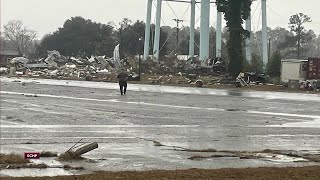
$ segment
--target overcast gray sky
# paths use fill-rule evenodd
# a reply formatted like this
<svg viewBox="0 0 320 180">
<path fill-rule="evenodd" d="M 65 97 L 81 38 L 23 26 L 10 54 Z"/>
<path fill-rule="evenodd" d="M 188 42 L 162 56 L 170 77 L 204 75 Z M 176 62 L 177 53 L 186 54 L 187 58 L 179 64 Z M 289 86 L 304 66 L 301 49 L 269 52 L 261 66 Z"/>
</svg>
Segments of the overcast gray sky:
<svg viewBox="0 0 320 180">
<path fill-rule="evenodd" d="M 46 34 L 54 31 L 61 27 L 66 20 L 75 16 L 81 16 L 97 22 L 106 23 L 113 21 L 116 25 L 124 18 L 128 18 L 134 21 L 138 19 L 145 21 L 146 8 L 147 0 L 1 0 L 1 27 L 10 20 L 22 20 L 25 25 L 30 29 L 37 31 L 39 39 Z M 318 34 L 320 34 L 320 0 L 267 0 L 268 20 L 268 26 L 274 28 L 278 26 L 288 28 L 288 20 L 291 15 L 300 12 L 304 13 L 312 17 L 313 22 L 305 26 L 309 29 L 313 29 Z M 189 25 L 190 11 L 189 4 L 185 4 L 170 2 L 163 2 L 162 16 L 163 18 L 162 25 L 176 26 L 172 19 L 177 17 L 184 20 L 183 25 L 187 26 Z M 261 29 L 261 7 L 260 0 L 257 0 L 252 6 L 253 26 L 253 30 L 256 31 Z M 216 11 L 213 3 L 211 9 L 211 25 L 215 26 Z M 198 4 L 196 16 L 198 20 L 200 13 L 200 4 Z M 152 20 L 154 23 L 155 6 L 153 6 L 153 15 Z M 200 26 L 200 21 L 198 21 L 196 26 Z"/>
</svg>

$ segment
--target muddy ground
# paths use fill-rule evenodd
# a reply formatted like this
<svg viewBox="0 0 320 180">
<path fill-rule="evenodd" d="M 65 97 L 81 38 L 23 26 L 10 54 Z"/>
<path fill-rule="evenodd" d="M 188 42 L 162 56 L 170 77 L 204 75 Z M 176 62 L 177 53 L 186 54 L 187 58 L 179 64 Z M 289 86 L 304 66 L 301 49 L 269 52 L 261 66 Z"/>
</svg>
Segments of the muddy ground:
<svg viewBox="0 0 320 180">
<path fill-rule="evenodd" d="M 36 177 L 14 178 L 0 178 L 0 179 L 15 180 L 13 179 L 32 180 L 71 180 L 75 179 L 80 180 L 112 180 L 116 179 L 123 180 L 141 180 L 145 179 L 150 180 L 195 180 L 199 179 L 224 180 L 319 180 L 320 176 L 320 166 L 310 166 L 308 167 L 299 167 L 295 168 L 291 167 L 281 168 L 256 168 L 234 169 L 217 169 L 213 170 L 195 169 L 184 170 L 166 171 L 161 170 L 157 171 L 153 171 L 131 172 L 127 171 L 123 172 L 97 172 L 93 174 L 77 176 L 70 176 L 48 177 Z"/>
</svg>

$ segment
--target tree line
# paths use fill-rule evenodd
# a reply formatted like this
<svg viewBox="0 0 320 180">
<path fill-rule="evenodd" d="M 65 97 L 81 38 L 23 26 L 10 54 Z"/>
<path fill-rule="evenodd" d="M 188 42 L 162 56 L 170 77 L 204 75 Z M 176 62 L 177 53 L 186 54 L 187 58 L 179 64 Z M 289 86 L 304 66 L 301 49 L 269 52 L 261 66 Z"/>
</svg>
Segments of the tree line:
<svg viewBox="0 0 320 180">
<path fill-rule="evenodd" d="M 47 57 L 47 50 L 56 50 L 68 57 L 89 57 L 93 55 L 112 57 L 114 47 L 120 43 L 120 54 L 121 58 L 138 55 L 143 53 L 145 23 L 139 20 L 134 22 L 126 18 L 117 25 L 109 23 L 104 24 L 80 17 L 73 17 L 65 21 L 62 27 L 50 34 L 45 35 L 40 41 L 35 43 L 35 32 L 24 27 L 21 21 L 10 21 L 4 28 L 4 41 L 10 41 L 16 48 L 21 55 L 30 56 L 34 58 Z M 270 56 L 268 65 L 269 69 L 276 69 L 277 72 L 268 72 L 271 74 L 278 75 L 280 71 L 279 64 L 280 59 L 318 57 L 320 56 L 320 35 L 316 35 L 314 31 L 305 29 L 304 24 L 310 22 L 311 18 L 301 13 L 297 13 L 289 18 L 289 30 L 282 27 L 278 27 L 273 29 L 268 28 L 270 46 L 269 51 Z M 225 4 L 221 10 L 230 15 L 225 16 L 230 22 L 223 31 L 222 36 L 222 57 L 229 61 L 229 70 L 236 74 L 241 71 L 246 70 L 261 72 L 263 71 L 263 67 L 261 55 L 261 31 L 249 33 L 244 30 L 241 25 L 246 17 L 246 13 L 251 9 L 242 8 L 240 12 L 242 19 L 234 20 L 231 18 L 236 16 L 227 10 L 233 7 Z M 189 27 L 181 25 L 178 32 L 176 27 L 165 26 L 161 27 L 160 52 L 160 58 L 166 55 L 174 55 L 179 54 L 188 55 L 189 47 Z M 253 60 L 250 64 L 244 60 L 244 40 L 250 36 L 252 40 L 250 45 L 252 49 Z M 214 27 L 210 27 L 210 58 L 215 58 L 215 41 L 216 31 Z M 199 54 L 200 34 L 200 28 L 195 29 L 195 54 Z M 152 54 L 153 42 L 153 38 L 150 38 L 150 49 L 149 54 Z M 151 25 L 150 37 L 154 36 L 155 26 Z M 31 47 L 36 50 L 30 52 Z M 237 31 L 232 34 L 233 29 Z M 232 41 L 229 41 L 231 37 Z"/>
</svg>

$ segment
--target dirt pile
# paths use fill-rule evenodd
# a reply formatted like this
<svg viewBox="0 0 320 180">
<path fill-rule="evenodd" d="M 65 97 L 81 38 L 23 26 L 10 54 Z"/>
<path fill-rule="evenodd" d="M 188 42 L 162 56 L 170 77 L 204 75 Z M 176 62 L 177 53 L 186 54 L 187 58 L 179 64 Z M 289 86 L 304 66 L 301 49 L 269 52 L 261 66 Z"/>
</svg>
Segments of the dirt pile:
<svg viewBox="0 0 320 180">
<path fill-rule="evenodd" d="M 4 154 L 0 153 L 0 165 L 4 165 L 17 164 L 25 164 L 30 163 L 30 161 L 23 158 L 22 156 L 14 154 Z"/>
<path fill-rule="evenodd" d="M 320 174 L 320 166 L 311 166 L 307 167 L 296 167 L 276 168 L 272 167 L 268 168 L 256 168 L 234 169 L 224 169 L 208 170 L 200 169 L 178 170 L 167 171 L 163 170 L 152 171 L 130 172 L 97 172 L 92 174 L 73 176 L 45 177 L 37 177 L 15 178 L 3 178 L 9 180 L 13 179 L 32 180 L 71 180 L 75 179 L 82 180 L 112 180 L 116 179 L 123 180 L 142 180 L 146 179 L 151 180 L 157 180 L 161 179 L 172 180 L 198 180 L 202 179 L 219 180 L 273 180 L 319 180 Z"/>
</svg>

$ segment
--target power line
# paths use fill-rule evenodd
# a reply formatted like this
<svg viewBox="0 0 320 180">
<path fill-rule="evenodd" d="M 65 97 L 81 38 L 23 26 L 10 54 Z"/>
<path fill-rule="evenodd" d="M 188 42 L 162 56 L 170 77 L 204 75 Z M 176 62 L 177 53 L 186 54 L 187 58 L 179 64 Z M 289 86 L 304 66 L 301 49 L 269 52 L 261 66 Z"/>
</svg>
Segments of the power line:
<svg viewBox="0 0 320 180">
<path fill-rule="evenodd" d="M 179 23 L 181 22 L 182 27 L 185 29 L 187 28 L 183 25 L 182 21 L 183 23 L 183 20 L 179 19 L 177 14 L 175 12 L 171 5 L 167 2 L 167 4 L 173 13 L 176 17 L 175 21 L 176 20 L 180 22 Z M 180 42 L 178 39 L 179 26 L 178 28 L 177 26 L 177 43 L 176 43 L 177 45 L 175 49 L 173 50 L 176 51 L 182 41 L 185 40 L 185 36 Z M 186 9 L 188 10 L 191 5 Z M 187 11 L 186 11 L 183 16 L 185 15 Z"/>
<path fill-rule="evenodd" d="M 173 13 L 176 17 L 177 19 L 178 17 L 178 16 L 175 12 L 171 6 L 168 2 L 167 0 L 166 2 L 167 4 Z"/>
<path fill-rule="evenodd" d="M 191 6 L 191 2 L 190 1 L 176 0 L 164 0 L 162 1 L 166 1 L 167 4 L 173 13 L 173 14 L 177 17 L 175 18 L 181 20 L 186 14 Z M 168 1 L 175 2 L 186 2 L 190 3 L 190 4 L 180 19 L 178 17 L 178 16 L 172 7 L 168 2 Z M 173 31 L 166 40 L 165 42 L 160 49 L 160 51 L 162 50 L 173 34 Z M 183 40 L 178 41 L 176 48 L 171 52 L 175 51 L 182 41 L 186 39 L 186 37 L 185 37 L 181 39 Z M 190 29 L 188 32 L 188 30 L 184 24 L 182 22 L 184 21 L 179 21 L 181 22 L 181 26 L 187 31 L 187 33 L 190 33 Z M 201 2 L 196 2 L 196 5 L 198 9 L 201 9 L 198 4 Z M 201 19 L 201 15 L 200 15 L 195 22 L 196 23 Z M 166 25 L 163 18 L 161 16 L 161 19 L 164 25 Z M 196 47 L 199 48 L 200 48 L 198 44 L 195 42 Z M 155 2 L 153 2 L 153 4 L 156 8 Z M 209 3 L 217 3 L 213 1 Z M 178 32 L 177 34 L 177 39 L 178 37 Z"/>
<path fill-rule="evenodd" d="M 191 4 L 190 4 L 182 16 L 181 18 L 182 20 L 190 8 L 191 6 Z"/>
<path fill-rule="evenodd" d="M 262 55 L 260 43 L 258 43 L 257 38 L 257 36 L 254 36 L 254 41 L 256 44 L 258 48 L 260 56 L 261 55 Z M 259 26 L 261 18 L 261 8 L 259 11 L 258 26 Z M 258 27 L 255 26 L 255 23 L 251 23 L 253 24 L 254 31 L 257 32 Z M 259 0 L 259 2 L 258 5 L 255 11 L 254 10 L 254 14 L 258 8 L 261 4 Z"/>
<path fill-rule="evenodd" d="M 173 19 L 176 23 L 177 24 L 176 29 L 177 34 L 176 39 L 176 51 L 177 49 L 176 54 L 179 54 L 179 23 L 182 22 L 183 22 L 183 20 L 176 18 L 177 19 Z"/>
<path fill-rule="evenodd" d="M 161 19 L 162 23 L 166 26 L 164 19 L 161 17 Z M 155 1 L 153 1 L 153 4 L 156 9 L 157 7 L 157 5 Z M 154 20 L 154 24 L 156 19 L 156 17 Z M 156 16 L 156 11 L 155 13 L 155 18 Z"/>
<path fill-rule="evenodd" d="M 287 21 L 289 20 L 278 13 L 274 10 L 273 11 L 273 7 L 272 9 L 269 2 L 268 1 L 267 7 L 271 12 L 278 16 L 283 20 Z"/>
<path fill-rule="evenodd" d="M 260 5 L 261 1 L 259 1 L 256 8 L 255 9 L 252 14 L 252 16 L 254 16 L 256 12 Z"/>
</svg>

